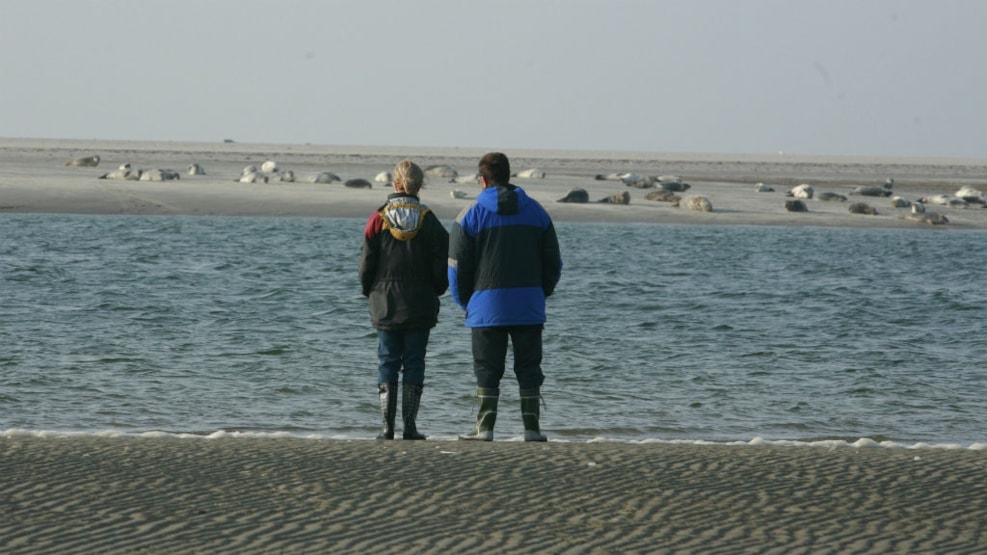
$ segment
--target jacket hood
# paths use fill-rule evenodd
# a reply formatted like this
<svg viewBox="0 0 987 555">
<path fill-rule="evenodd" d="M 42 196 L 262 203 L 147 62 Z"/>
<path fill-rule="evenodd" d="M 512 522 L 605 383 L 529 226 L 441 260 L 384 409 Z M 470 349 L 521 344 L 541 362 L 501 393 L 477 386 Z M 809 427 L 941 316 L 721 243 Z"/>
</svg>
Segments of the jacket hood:
<svg viewBox="0 0 987 555">
<path fill-rule="evenodd" d="M 530 201 L 524 190 L 512 184 L 509 183 L 504 185 L 500 184 L 485 189 L 477 196 L 477 203 L 489 211 L 504 215 L 516 214 Z"/>
<path fill-rule="evenodd" d="M 389 230 L 394 237 L 400 240 L 407 240 L 412 239 L 422 225 L 426 214 L 429 210 L 427 206 L 421 203 L 418 198 L 414 196 L 397 193 L 389 196 L 387 202 L 381 208 L 379 212 L 385 223 L 384 227 Z"/>
</svg>

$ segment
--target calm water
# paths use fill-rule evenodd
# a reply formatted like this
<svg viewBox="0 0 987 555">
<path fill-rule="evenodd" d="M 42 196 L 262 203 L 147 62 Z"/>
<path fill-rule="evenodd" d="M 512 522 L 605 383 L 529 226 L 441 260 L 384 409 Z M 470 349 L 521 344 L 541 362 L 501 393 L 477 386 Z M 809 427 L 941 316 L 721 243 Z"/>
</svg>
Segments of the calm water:
<svg viewBox="0 0 987 555">
<path fill-rule="evenodd" d="M 984 334 L 987 294 L 982 277 L 987 261 L 984 232 L 558 223 L 566 269 L 556 295 L 550 300 L 546 347 L 543 426 L 552 438 L 567 440 L 829 440 L 981 445 L 987 440 L 987 341 Z M 28 431 L 210 434 L 218 431 L 322 437 L 371 438 L 377 433 L 375 337 L 355 275 L 363 220 L 342 219 L 14 215 L 0 215 L 0 435 Z M 468 331 L 447 295 L 433 335 L 419 427 L 435 439 L 451 439 L 470 428 L 475 412 Z M 516 388 L 510 371 L 504 385 L 498 439 L 521 435 Z"/>
</svg>

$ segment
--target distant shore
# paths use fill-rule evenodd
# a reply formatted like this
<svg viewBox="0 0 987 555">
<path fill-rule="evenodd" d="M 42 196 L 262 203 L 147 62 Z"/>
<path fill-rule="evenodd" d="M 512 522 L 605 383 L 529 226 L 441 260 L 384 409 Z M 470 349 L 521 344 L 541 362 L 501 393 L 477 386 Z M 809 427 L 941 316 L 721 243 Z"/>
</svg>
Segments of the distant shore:
<svg viewBox="0 0 987 555">
<path fill-rule="evenodd" d="M 472 174 L 484 149 L 342 146 L 21 139 L 0 139 L 0 213 L 161 214 L 344 217 L 365 217 L 381 203 L 390 189 L 387 184 L 372 181 L 378 173 L 390 171 L 401 158 L 409 157 L 422 166 L 447 165 L 464 177 Z M 514 170 L 538 169 L 546 174 L 543 179 L 517 178 L 512 181 L 545 205 L 556 221 L 618 222 L 849 227 L 887 227 L 929 229 L 930 225 L 904 220 L 910 209 L 892 207 L 889 199 L 849 195 L 856 185 L 877 186 L 892 177 L 894 194 L 910 200 L 937 195 L 952 196 L 962 185 L 987 190 L 987 160 L 802 156 L 786 154 L 769 155 L 507 150 Z M 644 176 L 677 176 L 691 186 L 679 197 L 702 196 L 711 202 L 712 212 L 699 212 L 644 198 L 652 190 L 595 178 L 615 173 L 634 173 Z M 429 178 L 421 197 L 443 220 L 451 220 L 480 189 L 475 183 L 453 183 L 450 178 Z M 967 207 L 926 206 L 950 220 L 936 229 L 987 229 L 987 209 L 973 203 Z M 848 197 L 843 203 L 806 199 L 807 212 L 789 212 L 785 207 L 786 191 L 801 183 L 811 184 L 817 192 L 834 192 Z M 137 169 L 169 169 L 181 174 L 176 181 L 127 181 L 98 178 L 126 163 Z M 269 183 L 237 183 L 243 168 L 270 160 L 296 175 L 293 183 L 279 181 L 279 174 L 271 174 Z M 371 181 L 373 188 L 355 189 L 335 183 L 305 183 L 306 178 L 327 170 L 345 180 L 359 178 Z M 586 190 L 590 203 L 580 204 L 556 202 L 574 188 Z M 67 161 L 90 155 L 101 156 L 97 167 L 66 167 Z M 877 215 L 850 214 L 847 207 L 851 202 L 863 202 L 877 209 Z M 627 205 L 596 202 L 626 191 L 630 201 Z M 187 166 L 200 163 L 206 175 L 187 175 Z M 773 192 L 754 192 L 757 182 L 773 188 Z"/>
<path fill-rule="evenodd" d="M 577 553 L 982 553 L 987 551 L 987 489 L 982 480 L 987 457 L 981 450 L 838 448 L 604 443 L 442 442 L 280 439 L 70 438 L 4 437 L 0 439 L 0 551 L 7 553 L 241 553 Z"/>
</svg>

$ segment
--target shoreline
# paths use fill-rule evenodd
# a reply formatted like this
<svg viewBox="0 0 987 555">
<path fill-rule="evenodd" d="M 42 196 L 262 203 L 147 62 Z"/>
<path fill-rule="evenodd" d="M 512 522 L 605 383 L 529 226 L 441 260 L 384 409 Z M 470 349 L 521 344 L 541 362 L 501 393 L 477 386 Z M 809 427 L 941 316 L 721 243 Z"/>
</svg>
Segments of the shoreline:
<svg viewBox="0 0 987 555">
<path fill-rule="evenodd" d="M 641 445 L 594 443 L 311 441 L 280 439 L 181 441 L 169 439 L 81 438 L 0 438 L 0 486 L 3 490 L 0 545 L 5 553 L 268 552 L 324 553 L 333 551 L 441 553 L 762 552 L 931 552 L 976 553 L 987 549 L 987 487 L 981 482 L 987 459 L 983 453 L 947 450 L 824 449 L 812 450 L 763 446 Z"/>
<path fill-rule="evenodd" d="M 845 203 L 806 199 L 807 213 L 788 212 L 784 207 L 787 190 L 798 183 L 812 183 L 817 190 L 848 195 L 855 185 L 879 185 L 892 176 L 895 193 L 909 200 L 935 195 L 953 195 L 963 184 L 987 191 L 987 160 L 844 157 L 820 156 L 517 150 L 508 153 L 515 171 L 535 168 L 546 172 L 545 179 L 514 179 L 558 221 L 587 222 L 930 229 L 987 229 L 987 211 L 980 204 L 962 208 L 936 206 L 927 208 L 948 217 L 949 224 L 933 226 L 903 219 L 910 210 L 892 207 L 888 198 L 847 196 Z M 483 149 L 158 142 L 150 141 L 102 141 L 0 138 L 0 213 L 148 214 L 257 216 L 365 217 L 382 203 L 390 187 L 376 182 L 371 189 L 349 189 L 338 183 L 320 184 L 300 182 L 320 171 L 332 171 L 343 179 L 360 178 L 372 181 L 377 173 L 391 170 L 398 160 L 408 156 L 422 166 L 451 165 L 463 175 L 472 173 Z M 703 196 L 712 202 L 712 212 L 698 212 L 643 198 L 649 191 L 594 177 L 614 172 L 679 176 L 692 187 L 679 196 Z M 442 220 L 452 220 L 479 190 L 478 185 L 453 183 L 443 178 L 429 178 L 421 198 Z M 235 183 L 242 169 L 271 159 L 296 173 L 296 182 Z M 171 169 L 181 174 L 180 180 L 159 182 L 98 179 L 125 162 L 142 169 Z M 67 160 L 98 153 L 102 159 L 98 167 L 65 167 Z M 588 191 L 589 204 L 557 203 L 573 187 Z M 847 206 L 857 200 L 876 208 L 877 216 L 848 213 Z M 628 205 L 595 202 L 625 192 L 631 194 Z M 185 168 L 192 163 L 203 164 L 207 175 L 186 175 Z M 755 183 L 765 183 L 775 190 L 768 193 L 754 192 Z M 455 189 L 466 193 L 466 198 L 452 198 Z"/>
</svg>

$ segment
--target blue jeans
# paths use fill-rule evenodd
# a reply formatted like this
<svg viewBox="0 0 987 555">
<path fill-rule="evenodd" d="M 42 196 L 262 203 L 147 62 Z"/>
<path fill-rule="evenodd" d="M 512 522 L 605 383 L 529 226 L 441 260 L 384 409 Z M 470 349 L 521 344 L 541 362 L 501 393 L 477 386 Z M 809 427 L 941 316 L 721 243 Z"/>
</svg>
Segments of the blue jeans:
<svg viewBox="0 0 987 555">
<path fill-rule="evenodd" d="M 403 382 L 410 385 L 423 385 L 424 381 L 426 351 L 430 333 L 429 329 L 423 330 L 406 330 L 396 331 L 378 330 L 378 383 L 398 382 L 399 373 L 403 372 Z"/>
</svg>

